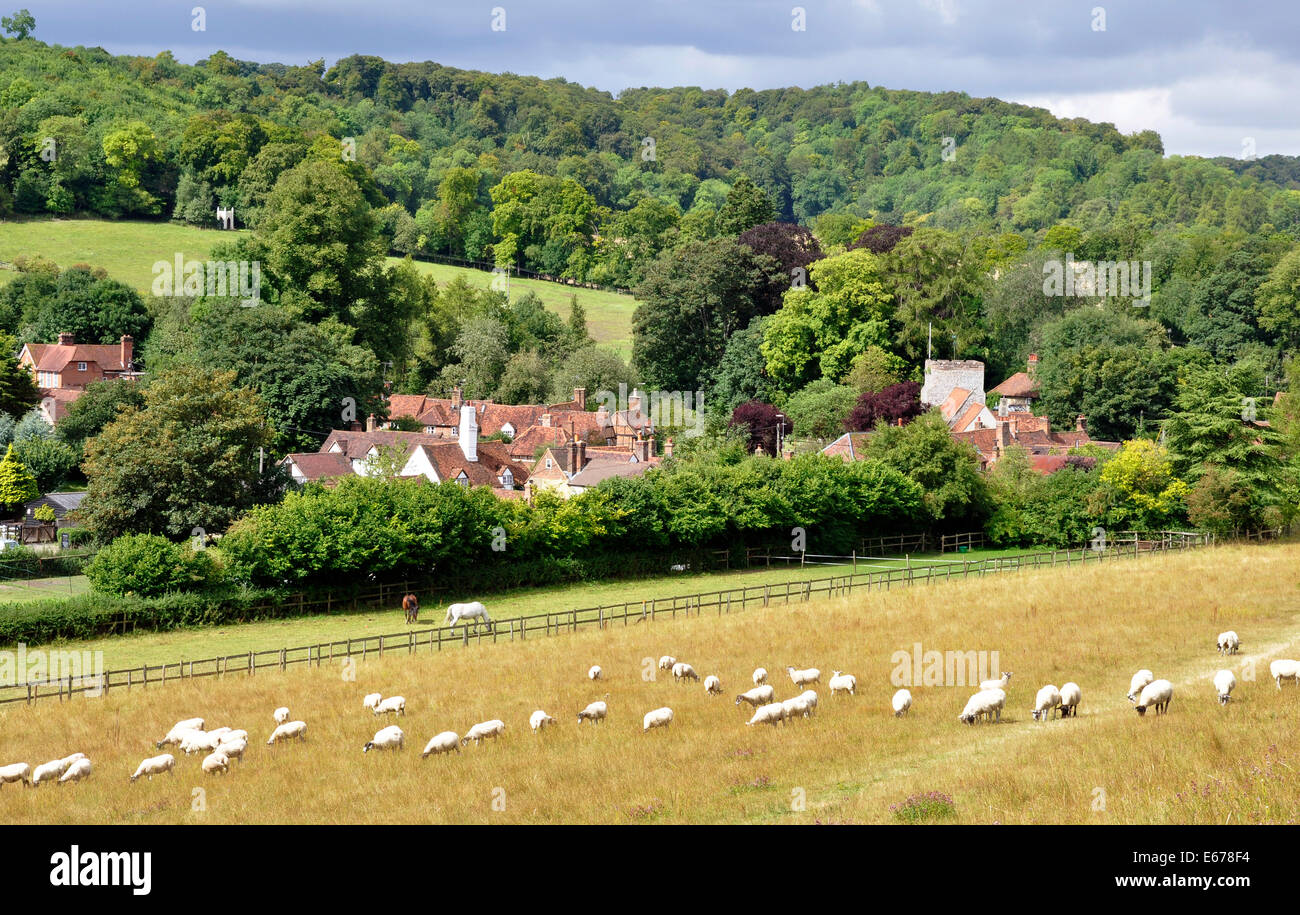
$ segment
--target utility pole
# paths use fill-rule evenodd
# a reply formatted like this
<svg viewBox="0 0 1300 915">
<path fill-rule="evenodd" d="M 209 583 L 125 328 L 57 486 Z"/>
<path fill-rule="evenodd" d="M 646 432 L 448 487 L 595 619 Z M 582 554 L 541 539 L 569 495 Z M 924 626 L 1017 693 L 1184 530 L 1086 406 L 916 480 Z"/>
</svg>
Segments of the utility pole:
<svg viewBox="0 0 1300 915">
<path fill-rule="evenodd" d="M 933 327 L 932 322 L 929 322 L 928 327 L 927 352 L 927 360 L 930 360 L 932 356 L 932 335 Z"/>
<path fill-rule="evenodd" d="M 263 475 L 264 471 L 264 447 L 259 446 L 259 476 Z"/>
</svg>

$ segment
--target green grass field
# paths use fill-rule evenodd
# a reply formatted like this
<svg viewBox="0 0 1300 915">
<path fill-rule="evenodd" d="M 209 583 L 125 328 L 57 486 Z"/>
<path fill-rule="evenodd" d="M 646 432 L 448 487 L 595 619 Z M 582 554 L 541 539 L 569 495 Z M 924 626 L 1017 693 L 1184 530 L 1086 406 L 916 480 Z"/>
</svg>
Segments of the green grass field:
<svg viewBox="0 0 1300 915">
<path fill-rule="evenodd" d="M 242 232 L 195 228 L 166 222 L 118 221 L 68 219 L 40 219 L 17 221 L 0 221 L 0 262 L 12 263 L 15 257 L 41 255 L 65 267 L 80 263 L 104 267 L 112 277 L 132 285 L 143 294 L 148 294 L 154 277 L 152 266 L 159 260 L 171 261 L 178 251 L 187 259 L 206 259 L 214 245 Z M 596 342 L 614 349 L 626 358 L 631 350 L 631 318 L 637 302 L 629 295 L 572 287 L 557 283 L 513 277 L 509 280 L 511 294 L 524 290 L 533 290 L 548 308 L 567 319 L 573 294 L 586 310 L 589 330 Z M 416 261 L 417 267 L 442 285 L 462 274 L 475 286 L 488 287 L 494 276 L 486 271 Z M 13 270 L 0 270 L 0 284 L 14 277 Z"/>
<path fill-rule="evenodd" d="M 391 608 L 354 613 L 308 615 L 286 619 L 99 638 L 58 644 L 60 650 L 103 651 L 105 669 L 119 669 L 192 660 L 401 632 L 407 628 L 399 605 L 395 603 Z M 676 575 L 622 581 L 530 588 L 488 595 L 483 598 L 494 620 L 644 600 L 659 600 L 717 590 L 823 578 L 853 572 L 849 565 L 777 565 L 764 569 Z M 26 583 L 35 588 L 30 600 L 45 592 L 51 599 L 65 593 L 67 579 L 49 579 L 48 593 L 39 582 Z M 440 625 L 446 608 L 429 607 L 427 599 L 421 613 L 420 628 Z M 938 555 L 912 558 L 913 569 L 944 564 Z M 971 554 L 981 558 L 1008 557 L 1030 551 L 1018 550 L 988 551 Z M 860 573 L 899 567 L 899 562 L 870 564 L 859 562 Z M 596 617 L 594 613 L 579 614 L 580 620 Z"/>
<path fill-rule="evenodd" d="M 89 590 L 88 579 L 83 575 L 51 578 L 33 579 L 10 579 L 0 580 L 0 603 L 33 602 L 47 600 L 56 600 L 84 593 Z"/>
<path fill-rule="evenodd" d="M 1268 662 L 1300 653 L 1300 544 L 1215 548 L 1080 568 L 1048 569 L 747 611 L 723 617 L 693 617 L 411 656 L 401 653 L 344 664 L 113 691 L 100 698 L 0 707 L 0 763 L 39 763 L 80 750 L 93 761 L 89 781 L 69 786 L 0 789 L 0 823 L 898 823 L 891 806 L 933 791 L 950 796 L 952 806 L 928 811 L 927 823 L 1284 823 L 1295 820 L 1300 794 L 1300 689 L 1269 680 Z M 132 783 L 128 777 L 174 721 L 193 716 L 251 732 L 247 754 L 224 775 L 204 776 L 200 756 L 176 755 L 175 773 Z M 918 642 L 928 651 L 984 652 L 994 660 L 989 673 L 1013 671 L 1002 721 L 966 727 L 956 717 L 974 688 L 961 672 L 925 686 L 905 662 Z M 777 726 L 746 726 L 751 712 L 732 703 L 759 664 L 768 669 L 779 700 L 796 694 L 784 666 L 821 668 L 817 714 Z M 506 722 L 504 736 L 449 756 L 419 757 L 430 736 L 493 718 Z M 1139 717 L 1125 698 L 1131 673 L 1144 666 L 1175 685 L 1169 713 Z M 1083 688 L 1078 718 L 1032 721 L 1029 711 L 1039 685 L 1073 680 Z M 698 682 L 674 683 L 653 661 L 669 653 L 722 680 L 723 695 L 709 696 Z M 279 704 L 308 725 L 303 742 L 266 746 Z M 406 697 L 406 716 L 384 721 L 362 707 L 361 696 L 373 691 Z M 406 733 L 405 750 L 361 753 L 362 744 L 391 722 Z M 1228 706 L 1218 704 L 1210 680 L 1218 668 L 1234 669 L 1239 682 Z M 856 696 L 830 696 L 826 681 L 836 668 L 857 676 Z M 608 702 L 609 718 L 600 725 L 578 724 L 574 714 L 596 698 Z M 900 684 L 909 684 L 915 700 L 907 717 L 893 717 L 889 698 Z M 662 705 L 674 710 L 672 726 L 643 733 L 642 715 Z M 1242 654 L 1218 656 L 1214 637 L 1228 627 L 1241 634 Z M 527 717 L 542 708 L 558 720 L 551 729 L 530 734 Z M 602 681 L 586 679 L 591 664 L 604 667 Z"/>
</svg>

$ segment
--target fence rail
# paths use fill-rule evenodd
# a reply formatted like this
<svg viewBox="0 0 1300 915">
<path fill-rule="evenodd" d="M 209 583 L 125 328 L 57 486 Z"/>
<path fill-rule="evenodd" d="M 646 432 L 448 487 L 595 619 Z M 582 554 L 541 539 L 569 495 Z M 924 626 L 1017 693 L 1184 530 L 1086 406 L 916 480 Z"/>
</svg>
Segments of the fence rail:
<svg viewBox="0 0 1300 915">
<path fill-rule="evenodd" d="M 1090 547 L 985 559 L 952 560 L 900 566 L 807 580 L 788 581 L 498 619 L 490 626 L 461 627 L 459 635 L 453 627 L 441 626 L 230 655 L 98 672 L 47 682 L 0 686 L 0 704 L 51 698 L 68 699 L 81 692 L 95 697 L 109 691 L 154 685 L 184 679 L 256 673 L 268 669 L 286 670 L 297 663 L 317 667 L 336 660 L 397 652 L 441 651 L 446 646 L 534 637 L 591 627 L 628 626 L 660 618 L 734 612 L 753 606 L 812 601 L 815 597 L 845 596 L 864 590 L 868 592 L 1027 569 L 1085 566 L 1141 556 L 1165 549 L 1178 550 L 1209 545 L 1215 541 L 1210 535 L 1162 532 L 1171 536 L 1157 540 L 1135 536 L 1127 540 L 1111 540 L 1101 552 Z M 853 556 L 857 562 L 879 562 L 879 558 Z M 1157 549 L 1143 549 L 1143 542 L 1161 543 Z M 400 594 L 401 586 L 389 585 L 385 590 Z"/>
</svg>

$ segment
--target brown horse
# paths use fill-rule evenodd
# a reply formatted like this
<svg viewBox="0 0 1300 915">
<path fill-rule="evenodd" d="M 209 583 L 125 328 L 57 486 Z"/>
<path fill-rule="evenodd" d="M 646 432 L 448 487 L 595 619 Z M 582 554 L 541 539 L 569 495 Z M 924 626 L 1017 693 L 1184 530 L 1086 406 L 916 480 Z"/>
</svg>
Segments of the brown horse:
<svg viewBox="0 0 1300 915">
<path fill-rule="evenodd" d="M 409 624 L 417 622 L 419 609 L 418 600 L 415 594 L 409 593 L 402 599 L 402 607 L 404 611 L 406 622 Z"/>
</svg>

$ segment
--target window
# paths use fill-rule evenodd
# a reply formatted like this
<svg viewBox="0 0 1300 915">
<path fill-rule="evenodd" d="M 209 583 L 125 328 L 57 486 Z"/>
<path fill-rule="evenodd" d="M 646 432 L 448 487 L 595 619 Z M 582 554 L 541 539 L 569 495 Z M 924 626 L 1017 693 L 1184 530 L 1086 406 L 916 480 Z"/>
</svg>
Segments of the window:
<svg viewBox="0 0 1300 915">
<path fill-rule="evenodd" d="M 514 478 L 510 469 L 506 468 L 502 475 L 501 481 L 505 489 L 513 489 L 514 483 Z"/>
<path fill-rule="evenodd" d="M 77 363 L 78 371 L 82 371 L 82 372 L 86 371 L 87 363 L 83 361 Z"/>
<path fill-rule="evenodd" d="M 548 457 L 546 461 L 545 465 L 547 469 L 552 469 L 553 465 L 552 459 Z"/>
<path fill-rule="evenodd" d="M 466 473 L 462 470 L 456 479 L 457 483 L 464 487 L 468 487 L 469 483 L 468 478 Z"/>
</svg>

